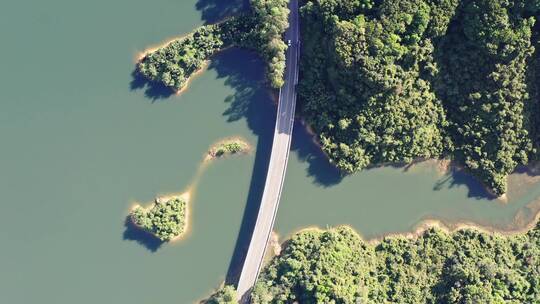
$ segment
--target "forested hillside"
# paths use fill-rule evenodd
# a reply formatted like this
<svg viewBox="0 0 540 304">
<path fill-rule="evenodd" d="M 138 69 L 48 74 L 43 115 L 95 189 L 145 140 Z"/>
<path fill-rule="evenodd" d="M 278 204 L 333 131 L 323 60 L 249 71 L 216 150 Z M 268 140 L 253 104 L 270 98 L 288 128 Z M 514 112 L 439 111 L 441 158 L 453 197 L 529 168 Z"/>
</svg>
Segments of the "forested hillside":
<svg viewBox="0 0 540 304">
<path fill-rule="evenodd" d="M 343 227 L 322 231 L 307 231 L 296 234 L 286 244 L 281 254 L 273 259 L 263 271 L 253 292 L 252 303 L 408 303 L 412 304 L 425 303 L 540 303 L 540 225 L 528 233 L 514 236 L 491 235 L 473 230 L 463 230 L 450 234 L 431 228 L 416 239 L 397 237 L 387 238 L 377 245 L 366 244 L 351 228 Z"/>
<path fill-rule="evenodd" d="M 538 28 L 535 24 L 539 2 L 532 0 L 462 0 L 310 0 L 301 8 L 302 20 L 303 50 L 301 61 L 300 101 L 303 115 L 319 136 L 322 148 L 339 168 L 347 172 L 354 172 L 371 165 L 389 162 L 410 162 L 416 158 L 451 157 L 465 166 L 498 195 L 506 192 L 506 177 L 520 163 L 527 163 L 535 155 L 538 144 L 537 119 L 539 109 L 536 90 L 538 65 L 536 47 L 538 43 Z"/>
</svg>

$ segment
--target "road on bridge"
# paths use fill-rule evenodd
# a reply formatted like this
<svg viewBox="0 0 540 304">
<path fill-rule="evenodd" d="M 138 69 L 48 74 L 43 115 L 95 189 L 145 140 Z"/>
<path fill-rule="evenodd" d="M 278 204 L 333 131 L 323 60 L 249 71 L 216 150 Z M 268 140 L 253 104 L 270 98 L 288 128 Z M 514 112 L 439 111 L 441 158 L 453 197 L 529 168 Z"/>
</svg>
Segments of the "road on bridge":
<svg viewBox="0 0 540 304">
<path fill-rule="evenodd" d="M 285 34 L 285 39 L 292 41 L 286 53 L 286 66 L 284 84 L 280 91 L 276 123 L 274 133 L 271 155 L 261 203 L 253 233 L 237 286 L 238 295 L 244 303 L 249 301 L 249 294 L 256 281 L 263 263 L 266 249 L 273 227 L 283 186 L 289 154 L 293 128 L 296 99 L 296 85 L 298 81 L 299 35 L 298 0 L 290 0 L 289 5 L 290 12 L 289 19 L 289 27 Z"/>
</svg>

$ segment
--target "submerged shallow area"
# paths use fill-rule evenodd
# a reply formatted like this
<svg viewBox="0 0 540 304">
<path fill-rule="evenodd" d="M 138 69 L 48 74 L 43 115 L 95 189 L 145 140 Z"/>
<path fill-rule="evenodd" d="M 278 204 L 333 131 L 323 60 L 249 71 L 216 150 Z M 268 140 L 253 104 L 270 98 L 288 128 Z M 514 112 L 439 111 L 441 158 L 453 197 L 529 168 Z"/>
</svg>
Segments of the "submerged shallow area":
<svg viewBox="0 0 540 304">
<path fill-rule="evenodd" d="M 0 14 L 0 33 L 10 47 L 2 49 L 0 79 L 4 86 L 1 92 L 0 131 L 2 150 L 0 161 L 0 239 L 3 245 L 0 255 L 0 302 L 13 304 L 40 303 L 48 304 L 109 302 L 126 303 L 192 303 L 208 294 L 224 280 L 235 253 L 242 251 L 246 227 L 253 223 L 265 178 L 276 107 L 264 83 L 263 62 L 250 52 L 229 50 L 215 57 L 206 70 L 191 82 L 188 90 L 180 96 L 131 76 L 137 53 L 149 46 L 188 32 L 207 21 L 218 20 L 222 12 L 229 12 L 242 1 L 223 2 L 215 0 L 154 1 L 150 10 L 146 1 L 95 2 L 90 3 L 56 0 L 45 3 L 33 0 L 28 3 L 12 2 Z M 391 233 L 411 231 L 423 219 L 439 219 L 448 223 L 467 222 L 508 230 L 523 225 L 536 213 L 540 189 L 537 182 L 523 183 L 518 179 L 531 176 L 526 171 L 515 174 L 517 187 L 510 186 L 508 203 L 489 199 L 473 179 L 459 172 L 443 175 L 428 163 L 408 168 L 383 167 L 369 170 L 344 178 L 331 166 L 301 126 L 296 124 L 292 151 L 276 226 L 277 232 L 283 237 L 307 226 L 350 225 L 367 239 Z M 157 196 L 189 189 L 195 182 L 196 186 L 190 199 L 190 231 L 181 242 L 161 244 L 129 228 L 124 221 L 134 201 L 148 201 Z M 251 154 L 210 163 L 200 175 L 200 165 L 209 146 L 221 138 L 241 136 L 254 146 Z"/>
</svg>

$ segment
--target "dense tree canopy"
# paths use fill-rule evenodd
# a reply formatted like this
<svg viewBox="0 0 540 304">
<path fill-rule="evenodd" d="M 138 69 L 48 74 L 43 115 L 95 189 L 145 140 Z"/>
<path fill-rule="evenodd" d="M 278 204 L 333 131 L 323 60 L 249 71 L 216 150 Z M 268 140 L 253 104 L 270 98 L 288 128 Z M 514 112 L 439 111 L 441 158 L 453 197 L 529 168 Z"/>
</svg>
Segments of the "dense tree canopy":
<svg viewBox="0 0 540 304">
<path fill-rule="evenodd" d="M 534 152 L 535 131 L 532 124 L 538 111 L 534 76 L 528 67 L 534 59 L 534 42 L 538 35 L 534 33 L 535 16 L 538 12 L 538 1 L 478 0 L 467 1 L 453 0 L 399 0 L 395 1 L 349 0 L 310 0 L 302 9 L 303 54 L 301 62 L 300 99 L 305 117 L 319 135 L 322 148 L 339 168 L 347 172 L 353 172 L 374 164 L 389 162 L 409 162 L 416 158 L 451 157 L 459 161 L 498 195 L 506 192 L 506 176 L 520 163 L 525 163 Z"/>
<path fill-rule="evenodd" d="M 450 234 L 431 228 L 415 239 L 400 237 L 390 237 L 375 245 L 366 244 L 352 229 L 345 227 L 336 228 L 325 231 L 306 231 L 298 233 L 285 243 L 285 248 L 263 271 L 253 293 L 253 303 L 412 303 L 538 303 L 540 299 L 540 225 L 527 233 L 514 236 L 505 236 L 483 233 L 473 230 L 463 230 Z"/>
<path fill-rule="evenodd" d="M 157 237 L 162 241 L 169 241 L 183 233 L 185 229 L 186 221 L 186 206 L 187 202 L 181 197 L 173 197 L 164 201 L 157 199 L 152 207 L 146 210 L 139 206 L 138 206 L 131 212 L 130 216 L 134 224 Z"/>
</svg>

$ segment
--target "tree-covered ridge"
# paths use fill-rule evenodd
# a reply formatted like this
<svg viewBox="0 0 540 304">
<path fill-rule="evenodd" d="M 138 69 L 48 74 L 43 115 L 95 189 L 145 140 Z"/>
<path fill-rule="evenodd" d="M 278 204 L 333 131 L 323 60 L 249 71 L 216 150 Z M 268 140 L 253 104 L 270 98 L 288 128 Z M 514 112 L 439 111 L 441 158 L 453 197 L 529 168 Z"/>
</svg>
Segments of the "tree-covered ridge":
<svg viewBox="0 0 540 304">
<path fill-rule="evenodd" d="M 354 172 L 371 165 L 389 162 L 410 162 L 416 158 L 451 157 L 461 162 L 498 195 L 506 192 L 506 176 L 520 163 L 525 163 L 533 152 L 534 131 L 531 124 L 538 111 L 537 100 L 534 96 L 536 78 L 530 76 L 527 69 L 537 40 L 534 25 L 539 4 L 529 1 L 483 0 L 462 1 L 458 0 L 353 0 L 309 0 L 301 10 L 303 41 L 303 52 L 301 61 L 300 98 L 303 114 L 319 135 L 322 148 L 339 168 L 347 172 Z"/>
<path fill-rule="evenodd" d="M 400 237 L 390 237 L 375 245 L 366 244 L 351 228 L 340 227 L 323 231 L 306 231 L 296 234 L 286 244 L 280 255 L 276 257 L 265 267 L 253 292 L 252 303 L 415 303 L 540 303 L 540 225 L 527 233 L 513 236 L 504 236 L 484 233 L 473 230 L 462 230 L 449 234 L 437 229 L 429 229 L 415 239 Z"/>
<path fill-rule="evenodd" d="M 144 230 L 154 235 L 162 241 L 169 241 L 183 233 L 186 227 L 186 215 L 187 201 L 182 197 L 170 197 L 172 198 L 160 199 L 156 199 L 153 206 L 146 210 L 139 206 L 132 210 L 130 216 L 134 224 Z"/>
<path fill-rule="evenodd" d="M 201 26 L 193 32 L 162 47 L 145 55 L 139 62 L 137 67 L 139 72 L 150 80 L 161 82 L 172 89 L 179 90 L 185 87 L 188 80 L 194 73 L 202 68 L 205 62 L 218 52 L 228 47 L 238 47 L 251 49 L 257 51 L 267 63 L 267 77 L 271 87 L 280 88 L 283 84 L 283 76 L 285 68 L 285 53 L 287 46 L 283 41 L 282 37 L 288 26 L 288 17 L 289 11 L 287 7 L 288 1 L 284 0 L 252 0 L 250 12 L 240 16 L 235 16 L 216 24 Z"/>
</svg>

